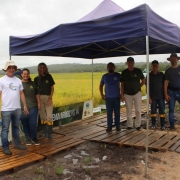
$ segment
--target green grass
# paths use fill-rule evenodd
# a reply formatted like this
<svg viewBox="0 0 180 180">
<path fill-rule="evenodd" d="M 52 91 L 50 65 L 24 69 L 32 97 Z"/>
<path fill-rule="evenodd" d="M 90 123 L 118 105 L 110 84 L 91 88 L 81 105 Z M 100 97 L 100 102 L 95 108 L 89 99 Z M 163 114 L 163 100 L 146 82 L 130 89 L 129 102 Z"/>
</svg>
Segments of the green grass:
<svg viewBox="0 0 180 180">
<path fill-rule="evenodd" d="M 36 168 L 35 170 L 35 174 L 44 174 L 44 170 L 41 168 Z"/>
<path fill-rule="evenodd" d="M 55 168 L 55 172 L 58 176 L 59 175 L 63 174 L 64 168 L 58 164 L 57 164 Z"/>
<path fill-rule="evenodd" d="M 85 163 L 89 163 L 91 161 L 91 157 L 86 157 L 84 160 Z"/>
</svg>

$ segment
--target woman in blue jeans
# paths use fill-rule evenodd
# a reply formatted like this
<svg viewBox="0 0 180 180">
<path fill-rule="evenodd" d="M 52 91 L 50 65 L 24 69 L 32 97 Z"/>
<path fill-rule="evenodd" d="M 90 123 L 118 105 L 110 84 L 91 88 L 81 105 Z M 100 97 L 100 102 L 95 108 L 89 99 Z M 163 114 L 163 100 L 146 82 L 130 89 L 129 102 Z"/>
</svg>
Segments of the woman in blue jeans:
<svg viewBox="0 0 180 180">
<path fill-rule="evenodd" d="M 39 145 L 39 143 L 37 139 L 37 123 L 38 113 L 38 109 L 40 109 L 40 101 L 38 89 L 34 82 L 32 81 L 31 80 L 30 75 L 30 71 L 27 69 L 23 69 L 21 74 L 22 78 L 23 89 L 26 100 L 27 107 L 29 112 L 29 114 L 24 114 L 22 111 L 21 120 L 26 139 L 26 145 L 31 145 L 31 143 L 36 144 L 34 145 Z"/>
</svg>

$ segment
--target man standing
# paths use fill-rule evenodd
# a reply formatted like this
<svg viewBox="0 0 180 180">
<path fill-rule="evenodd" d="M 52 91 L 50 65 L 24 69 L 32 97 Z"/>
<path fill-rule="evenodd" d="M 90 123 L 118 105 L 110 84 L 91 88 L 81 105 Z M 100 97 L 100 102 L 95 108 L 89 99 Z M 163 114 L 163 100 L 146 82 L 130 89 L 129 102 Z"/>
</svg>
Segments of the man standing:
<svg viewBox="0 0 180 180">
<path fill-rule="evenodd" d="M 127 60 L 127 64 L 128 68 L 123 71 L 122 72 L 121 92 L 121 99 L 123 103 L 125 100 L 126 105 L 127 121 L 127 129 L 129 130 L 133 129 L 132 114 L 132 106 L 134 100 L 135 111 L 136 119 L 135 126 L 138 131 L 141 130 L 141 111 L 142 97 L 141 88 L 145 83 L 145 79 L 143 74 L 141 70 L 137 68 L 134 67 L 134 58 L 132 57 L 128 57 Z"/>
<path fill-rule="evenodd" d="M 176 55 L 178 54 L 172 53 L 169 58 L 166 59 L 171 62 L 171 67 L 166 70 L 165 73 L 164 91 L 166 101 L 168 102 L 169 108 L 169 118 L 170 128 L 171 130 L 175 130 L 174 115 L 174 110 L 176 99 L 180 104 L 180 68 L 178 65 L 178 61 L 180 58 Z"/>
<path fill-rule="evenodd" d="M 24 96 L 22 83 L 20 79 L 14 76 L 14 74 L 17 69 L 17 67 L 14 62 L 15 61 L 9 61 L 7 62 L 3 70 L 7 73 L 1 78 L 0 79 L 0 95 L 2 95 L 2 107 L 1 111 L 2 121 L 2 126 L 1 139 L 2 143 L 3 153 L 7 155 L 11 155 L 12 153 L 9 149 L 8 133 L 9 129 L 10 122 L 12 122 L 12 134 L 14 142 L 14 148 L 24 150 L 27 148 L 22 145 L 21 144 L 19 136 L 19 125 L 21 113 L 20 102 L 20 98 L 24 106 L 24 113 L 27 114 L 28 112 L 25 101 L 25 97 Z"/>
<path fill-rule="evenodd" d="M 165 108 L 164 91 L 164 75 L 162 72 L 158 72 L 159 67 L 159 63 L 157 60 L 153 60 L 155 61 L 152 61 L 152 70 L 149 75 L 149 93 L 150 97 L 149 98 L 149 102 L 151 105 L 151 113 L 152 129 L 156 129 L 156 122 L 157 106 L 158 104 L 159 110 L 160 120 L 161 126 L 161 130 L 165 130 L 164 123 L 165 125 Z"/>
<path fill-rule="evenodd" d="M 108 132 L 112 131 L 113 116 L 113 112 L 114 110 L 115 118 L 115 122 L 116 130 L 119 131 L 120 131 L 120 74 L 116 72 L 114 72 L 115 68 L 115 67 L 114 63 L 111 62 L 107 64 L 107 69 L 108 73 L 104 74 L 101 79 L 99 88 L 102 99 L 106 101 L 107 119 L 107 127 L 106 131 Z M 105 84 L 105 96 L 103 92 L 103 87 Z"/>
</svg>

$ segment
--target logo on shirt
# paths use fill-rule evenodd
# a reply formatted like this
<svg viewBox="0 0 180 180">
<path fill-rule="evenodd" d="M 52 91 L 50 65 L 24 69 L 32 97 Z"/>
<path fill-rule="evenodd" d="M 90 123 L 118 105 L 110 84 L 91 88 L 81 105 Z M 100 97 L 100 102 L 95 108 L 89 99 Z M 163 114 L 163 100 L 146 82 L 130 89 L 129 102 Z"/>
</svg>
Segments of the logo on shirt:
<svg viewBox="0 0 180 180">
<path fill-rule="evenodd" d="M 33 86 L 30 86 L 30 89 L 33 89 Z"/>
<path fill-rule="evenodd" d="M 14 90 L 18 90 L 15 88 L 17 87 L 12 84 L 14 83 L 9 83 L 11 84 L 7 84 L 9 85 L 9 89 Z"/>
<path fill-rule="evenodd" d="M 134 77 L 137 77 L 137 74 L 134 74 Z"/>
<path fill-rule="evenodd" d="M 49 83 L 47 79 L 45 82 L 45 83 Z"/>
<path fill-rule="evenodd" d="M 180 74 L 180 72 L 177 73 Z"/>
<path fill-rule="evenodd" d="M 117 77 L 114 77 L 114 80 L 117 80 Z"/>
</svg>

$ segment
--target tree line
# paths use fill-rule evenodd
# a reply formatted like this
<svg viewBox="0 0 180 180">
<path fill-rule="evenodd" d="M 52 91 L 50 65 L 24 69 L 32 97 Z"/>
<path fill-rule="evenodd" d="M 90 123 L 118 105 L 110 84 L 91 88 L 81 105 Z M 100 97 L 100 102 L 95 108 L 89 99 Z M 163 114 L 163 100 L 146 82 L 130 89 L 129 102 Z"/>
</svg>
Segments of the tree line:
<svg viewBox="0 0 180 180">
<path fill-rule="evenodd" d="M 92 65 L 90 64 L 85 64 L 71 63 L 67 64 L 69 63 L 65 64 L 56 64 L 48 65 L 49 72 L 52 73 L 69 73 L 78 72 L 76 73 L 85 72 L 91 72 L 92 70 Z M 105 72 L 106 70 L 107 64 L 103 63 L 94 63 L 93 66 L 93 71 L 96 72 Z M 125 63 L 115 63 L 116 69 L 117 72 L 121 72 L 128 67 L 126 65 Z M 160 62 L 159 65 L 159 71 L 165 71 L 169 66 L 170 68 L 170 64 L 167 60 L 167 62 Z M 146 62 L 136 62 L 135 65 L 135 67 L 139 68 L 143 71 L 145 68 L 146 70 Z M 37 66 L 30 66 L 32 67 L 28 67 L 32 75 L 33 74 L 37 74 Z M 1 69 L 0 74 L 4 74 L 4 73 Z M 149 63 L 150 67 L 151 67 L 151 62 L 150 65 Z"/>
</svg>

